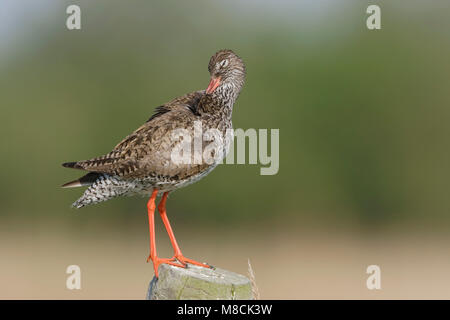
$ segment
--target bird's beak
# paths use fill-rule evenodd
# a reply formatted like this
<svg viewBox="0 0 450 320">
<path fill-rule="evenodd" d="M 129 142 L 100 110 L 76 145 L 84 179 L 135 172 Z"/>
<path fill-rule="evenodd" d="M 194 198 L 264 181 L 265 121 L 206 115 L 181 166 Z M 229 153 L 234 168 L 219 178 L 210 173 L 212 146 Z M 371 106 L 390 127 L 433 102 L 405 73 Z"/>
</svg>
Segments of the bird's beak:
<svg viewBox="0 0 450 320">
<path fill-rule="evenodd" d="M 206 93 L 209 94 L 215 91 L 215 90 L 220 84 L 221 78 L 219 77 L 216 78 L 212 77 L 210 82 L 206 90 Z"/>
</svg>

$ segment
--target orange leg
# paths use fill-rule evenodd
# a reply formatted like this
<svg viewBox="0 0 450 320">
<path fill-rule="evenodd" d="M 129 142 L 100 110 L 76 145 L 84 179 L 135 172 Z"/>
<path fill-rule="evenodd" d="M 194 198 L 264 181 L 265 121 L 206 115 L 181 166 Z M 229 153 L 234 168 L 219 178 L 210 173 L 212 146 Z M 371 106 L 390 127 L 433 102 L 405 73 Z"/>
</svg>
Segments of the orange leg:
<svg viewBox="0 0 450 320">
<path fill-rule="evenodd" d="M 178 245 L 173 232 L 169 221 L 166 212 L 166 203 L 167 197 L 169 192 L 165 192 L 158 206 L 158 210 L 159 212 L 168 234 L 172 245 L 174 250 L 174 256 L 172 259 L 176 258 L 180 262 L 184 264 L 191 264 L 208 268 L 212 268 L 210 266 L 184 257 Z"/>
<path fill-rule="evenodd" d="M 154 214 L 156 206 L 155 201 L 158 191 L 154 190 L 147 204 L 148 212 L 149 225 L 150 239 L 150 254 L 147 260 L 148 263 L 152 259 L 153 263 L 155 275 L 158 279 L 158 268 L 160 264 L 165 263 L 176 266 L 181 267 L 185 266 L 175 262 L 174 263 L 174 259 L 162 259 L 157 257 L 156 245 L 155 238 L 155 233 Z"/>
</svg>

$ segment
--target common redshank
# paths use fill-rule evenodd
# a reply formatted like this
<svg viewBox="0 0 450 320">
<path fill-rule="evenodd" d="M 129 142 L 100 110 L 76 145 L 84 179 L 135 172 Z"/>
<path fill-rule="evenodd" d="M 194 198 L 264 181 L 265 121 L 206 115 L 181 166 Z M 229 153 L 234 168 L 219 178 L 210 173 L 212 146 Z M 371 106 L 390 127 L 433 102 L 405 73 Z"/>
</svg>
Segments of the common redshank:
<svg viewBox="0 0 450 320">
<path fill-rule="evenodd" d="M 63 188 L 89 186 L 81 197 L 72 206 L 78 208 L 88 205 L 95 204 L 119 196 L 140 194 L 150 196 L 147 204 L 150 238 L 150 254 L 146 262 L 152 260 L 156 277 L 158 277 L 158 266 L 164 263 L 184 268 L 189 264 L 207 267 L 211 266 L 184 257 L 177 243 L 166 213 L 166 203 L 169 192 L 197 181 L 211 172 L 226 155 L 229 144 L 225 146 L 222 154 L 213 161 L 187 162 L 174 161 L 172 156 L 174 145 L 172 132 L 180 128 L 193 133 L 197 124 L 201 124 L 203 130 L 213 129 L 225 136 L 232 127 L 232 112 L 233 106 L 244 84 L 246 71 L 242 59 L 230 50 L 220 50 L 211 57 L 208 67 L 211 78 L 206 90 L 196 91 L 177 98 L 157 108 L 149 120 L 122 141 L 108 154 L 88 160 L 64 163 L 64 167 L 84 170 L 89 172 L 79 179 L 63 184 Z M 156 249 L 154 215 L 156 207 L 156 198 L 159 192 L 163 194 L 158 209 L 174 250 L 174 256 L 169 259 L 158 258 Z M 207 146 L 203 142 L 202 151 Z"/>
</svg>

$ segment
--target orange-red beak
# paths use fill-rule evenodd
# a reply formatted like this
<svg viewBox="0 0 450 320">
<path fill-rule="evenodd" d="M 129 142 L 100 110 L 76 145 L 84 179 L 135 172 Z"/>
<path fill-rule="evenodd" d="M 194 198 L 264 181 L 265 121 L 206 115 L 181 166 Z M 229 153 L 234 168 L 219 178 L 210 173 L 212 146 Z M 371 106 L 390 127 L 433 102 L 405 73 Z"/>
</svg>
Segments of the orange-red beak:
<svg viewBox="0 0 450 320">
<path fill-rule="evenodd" d="M 206 90 L 206 93 L 209 94 L 215 91 L 216 88 L 220 85 L 220 81 L 221 81 L 220 77 L 215 78 L 213 77 L 212 77 L 210 82 Z"/>
</svg>

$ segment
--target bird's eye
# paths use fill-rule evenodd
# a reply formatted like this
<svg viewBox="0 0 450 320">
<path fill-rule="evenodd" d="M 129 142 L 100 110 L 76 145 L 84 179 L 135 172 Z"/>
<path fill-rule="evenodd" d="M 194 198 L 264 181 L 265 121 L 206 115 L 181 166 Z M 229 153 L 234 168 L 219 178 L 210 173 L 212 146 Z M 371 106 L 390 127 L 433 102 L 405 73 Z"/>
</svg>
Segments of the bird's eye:
<svg viewBox="0 0 450 320">
<path fill-rule="evenodd" d="M 224 59 L 226 60 L 221 60 L 223 61 L 219 62 L 218 67 L 221 68 L 225 68 L 229 63 L 228 59 Z"/>
</svg>

